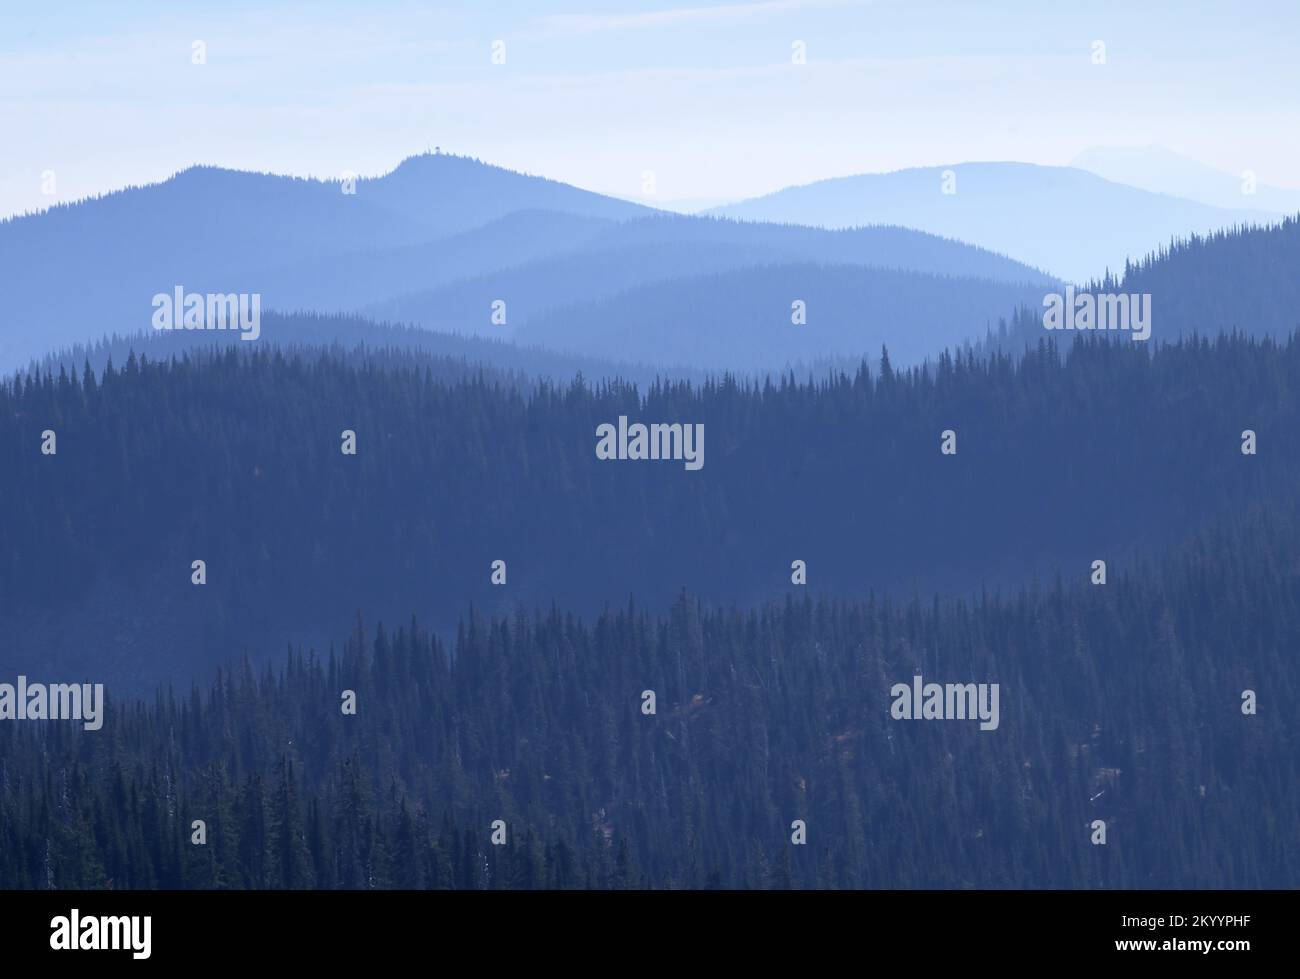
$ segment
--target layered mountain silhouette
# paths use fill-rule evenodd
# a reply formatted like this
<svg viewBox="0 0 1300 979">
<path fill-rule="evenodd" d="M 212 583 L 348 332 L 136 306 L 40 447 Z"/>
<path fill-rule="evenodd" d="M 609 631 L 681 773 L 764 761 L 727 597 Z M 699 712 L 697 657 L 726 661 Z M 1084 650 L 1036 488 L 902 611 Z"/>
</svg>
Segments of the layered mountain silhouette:
<svg viewBox="0 0 1300 979">
<path fill-rule="evenodd" d="M 151 331 L 152 296 L 182 287 L 191 292 L 256 293 L 273 317 L 266 342 L 342 344 L 403 345 L 450 357 L 466 354 L 465 337 L 514 342 L 538 352 L 539 374 L 561 363 L 626 364 L 660 369 L 763 371 L 892 351 L 896 364 L 912 363 L 985 335 L 1017 309 L 1035 309 L 1060 283 L 1042 267 L 1087 281 L 1124 268 L 1192 229 L 1279 220 L 1263 212 L 1223 209 L 1117 184 L 1080 170 L 1015 164 L 968 164 L 952 168 L 952 194 L 944 194 L 945 167 L 830 180 L 723 208 L 717 216 L 675 215 L 462 157 L 426 153 L 356 185 L 201 167 L 191 168 L 160 184 L 134 188 L 0 223 L 0 262 L 8 304 L 0 330 L 0 367 L 10 368 L 110 336 L 141 337 L 181 350 L 195 339 Z M 1285 305 L 1241 297 L 1259 315 L 1212 318 L 1222 326 L 1279 336 L 1291 327 Z M 486 363 L 526 370 L 529 357 L 484 347 Z M 1266 256 L 1234 281 L 1267 280 L 1284 268 Z M 1206 266 L 1196 288 L 1215 288 L 1216 269 Z M 379 328 L 416 326 L 445 339 Z M 797 302 L 805 306 L 805 324 L 792 315 Z M 299 312 L 317 317 L 295 328 Z"/>
<path fill-rule="evenodd" d="M 0 673 L 32 672 L 33 656 L 50 675 L 91 676 L 125 690 L 168 679 L 183 686 L 244 651 L 263 661 L 292 641 L 323 643 L 347 630 L 356 613 L 393 622 L 412 615 L 449 632 L 470 605 L 500 614 L 550 606 L 585 614 L 628 600 L 660 610 L 682 586 L 712 602 L 751 602 L 791 594 L 791 561 L 807 561 L 809 592 L 819 596 L 969 594 L 1059 573 L 1080 585 L 1099 556 L 1118 575 L 1143 555 L 1263 506 L 1294 507 L 1300 455 L 1290 450 L 1300 399 L 1300 345 L 1240 337 L 1149 347 L 1092 336 L 1083 345 L 1033 351 L 1022 359 L 941 356 L 931 367 L 740 384 L 730 378 L 635 388 L 616 384 L 517 385 L 413 358 L 364 359 L 319 351 L 292 357 L 266 347 L 161 363 L 132 356 L 109 371 L 23 377 L 0 388 L 0 586 L 7 623 L 0 640 Z M 702 466 L 693 472 L 677 459 L 609 461 L 595 452 L 599 425 L 632 422 L 702 424 Z M 1243 457 L 1240 432 L 1257 430 L 1263 451 Z M 946 428 L 960 439 L 957 456 L 939 452 Z M 39 451 L 45 430 L 57 432 L 57 454 Z M 489 579 L 497 559 L 509 566 L 504 587 Z M 344 431 L 355 433 L 355 456 L 340 451 Z M 206 563 L 202 587 L 190 577 L 196 559 Z"/>
<path fill-rule="evenodd" d="M 431 329 L 513 336 L 529 344 L 609 359 L 722 369 L 779 368 L 791 360 L 864 354 L 887 344 L 901 361 L 911 362 L 982 332 L 1018 302 L 1037 302 L 1053 281 L 1035 270 L 986 251 L 893 226 L 839 231 L 683 217 L 658 217 L 624 222 L 601 230 L 579 248 L 363 307 L 362 312 L 378 319 L 419 324 Z M 488 317 L 492 302 L 500 298 L 508 303 L 507 324 L 493 325 Z M 792 325 L 792 304 L 798 300 L 809 309 L 806 326 Z"/>
<path fill-rule="evenodd" d="M 708 213 L 747 220 L 797 223 L 838 229 L 870 223 L 900 224 L 987 248 L 1073 281 L 1086 281 L 1123 268 L 1126 260 L 1147 254 L 1171 239 L 1251 223 L 1271 223 L 1277 215 L 1245 206 L 1229 210 L 1115 183 L 1079 169 L 993 161 L 914 169 L 829 179 L 718 208 Z"/>
<path fill-rule="evenodd" d="M 1130 266 L 1123 281 L 1095 285 L 1153 292 L 1153 343 L 1042 331 L 1040 313 L 1026 302 L 1012 328 L 1023 359 L 946 354 L 911 372 L 873 363 L 842 374 L 746 381 L 688 372 L 676 383 L 652 383 L 657 371 L 488 339 L 378 326 L 362 317 L 267 313 L 263 327 L 286 351 L 220 334 L 228 349 L 214 357 L 207 334 L 150 335 L 149 342 L 78 350 L 0 388 L 0 448 L 12 462 L 0 482 L 7 519 L 0 527 L 0 580 L 13 630 L 0 644 L 0 664 L 21 665 L 32 648 L 75 675 L 93 669 L 117 683 L 186 682 L 237 650 L 267 656 L 286 640 L 325 641 L 358 609 L 392 620 L 412 612 L 443 629 L 470 603 L 504 612 L 516 602 L 592 611 L 633 594 L 654 605 L 680 584 L 714 599 L 744 603 L 782 593 L 792 557 L 808 560 L 819 592 L 851 595 L 1010 586 L 1105 556 L 1116 566 L 1199 531 L 1208 521 L 1266 504 L 1291 505 L 1296 454 L 1284 451 L 1295 417 L 1294 269 L 1300 256 L 1300 218 L 1279 225 L 1192 239 Z M 703 273 L 677 282 L 676 308 L 657 307 L 636 289 L 533 321 L 520 334 L 570 332 L 578 348 L 612 323 L 657 337 L 671 357 L 688 351 L 677 321 L 698 325 L 731 315 L 752 330 L 729 338 L 733 360 L 841 317 L 899 302 L 994 304 L 1006 284 L 898 270 L 804 263 Z M 622 415 L 652 421 L 701 421 L 707 431 L 704 469 L 688 474 L 678 463 L 602 464 L 594 452 L 596 426 Z M 808 287 L 807 325 L 790 327 L 779 302 L 797 287 Z M 1274 450 L 1243 462 L 1239 434 L 1248 427 Z M 510 589 L 492 588 L 485 569 L 497 557 L 510 564 Z M 961 453 L 948 461 L 938 453 L 939 431 L 956 429 Z M 208 561 L 209 586 L 195 590 L 186 571 L 196 556 Z M 44 429 L 58 430 L 58 456 L 43 457 L 35 448 Z M 357 458 L 339 454 L 340 431 L 358 432 Z M 637 377 L 641 388 L 573 378 Z M 697 342 L 703 359 L 724 355 L 705 334 Z M 339 336 L 370 349 L 322 349 Z M 174 338 L 194 357 L 170 364 Z M 533 379 L 540 368 L 561 383 Z"/>
<path fill-rule="evenodd" d="M 1216 207 L 1235 210 L 1243 208 L 1283 215 L 1300 214 L 1300 191 L 1268 185 L 1252 172 L 1227 173 L 1162 147 L 1153 145 L 1142 147 L 1094 147 L 1075 156 L 1070 165 L 1096 174 L 1108 180 L 1159 193 L 1169 194 Z"/>
<path fill-rule="evenodd" d="M 532 344 L 612 358 L 622 355 L 643 361 L 757 372 L 786 364 L 858 356 L 887 347 L 898 364 L 916 364 L 942 349 L 957 347 L 992 328 L 1011 308 L 1040 301 L 1046 287 L 896 270 L 806 263 L 788 263 L 718 270 L 628 289 L 611 296 L 543 311 L 529 320 L 519 336 Z M 804 303 L 804 325 L 791 325 L 792 300 Z"/>
<path fill-rule="evenodd" d="M 0 223 L 0 264 L 11 301 L 0 338 L 0 363 L 11 365 L 59 346 L 150 328 L 151 298 L 179 286 L 193 292 L 261 293 L 264 307 L 276 308 L 277 269 L 346 254 L 414 246 L 493 222 L 521 208 L 546 208 L 571 215 L 609 218 L 650 212 L 632 204 L 458 157 L 427 155 L 410 159 L 383 178 L 357 181 L 354 194 L 343 193 L 344 184 L 207 167 L 193 167 L 160 184 L 133 188 Z M 346 269 L 314 279 L 317 285 L 349 276 Z"/>
<path fill-rule="evenodd" d="M 109 721 L 101 734 L 59 722 L 5 725 L 0 738 L 0 885 L 67 887 L 763 886 L 1288 886 L 1298 859 L 1277 828 L 1296 825 L 1297 758 L 1290 746 L 1298 636 L 1300 342 L 1294 334 L 1300 218 L 1177 239 L 1090 285 L 1153 294 L 1152 343 L 1108 333 L 1044 333 L 1040 301 L 1064 284 L 1026 263 L 943 236 L 884 224 L 831 228 L 668 215 L 468 161 L 422 157 L 345 195 L 339 185 L 211 170 L 0 225 L 7 342 L 45 359 L 0 381 L 0 677 L 104 683 Z M 149 330 L 150 296 L 172 288 L 265 294 L 260 343 L 230 332 Z M 1003 690 L 1001 723 L 897 725 L 892 684 L 922 675 Z M 1005 219 L 1038 249 L 1079 244 L 1047 192 Z M 603 429 L 647 425 L 653 451 L 602 451 Z M 514 849 L 481 844 L 485 811 L 509 821 Z M 211 846 L 185 846 L 191 813 L 210 815 Z M 816 847 L 787 846 L 793 813 L 816 828 Z M 1111 848 L 1084 844 L 1092 816 L 1118 829 Z M 659 698 L 655 714 L 637 711 L 644 690 Z M 980 203 L 996 233 L 996 194 Z"/>
<path fill-rule="evenodd" d="M 700 276 L 737 272 L 713 285 L 747 288 L 742 270 L 781 269 L 770 279 L 804 291 L 817 287 L 797 270 L 813 264 L 860 275 L 858 298 L 882 303 L 860 310 L 855 322 L 876 324 L 859 332 L 842 317 L 825 317 L 800 340 L 750 346 L 743 359 L 713 358 L 708 367 L 782 366 L 787 355 L 860 355 L 895 340 L 900 348 L 934 350 L 955 337 L 981 335 L 993 317 L 1052 280 L 1040 271 L 988 251 L 905 228 L 871 227 L 834 231 L 673 215 L 460 157 L 428 154 L 407 160 L 386 176 L 345 184 L 203 167 L 191 168 L 160 184 L 134 188 L 0 223 L 0 259 L 9 304 L 0 334 L 0 366 L 12 367 L 74 345 L 149 332 L 153 296 L 182 287 L 191 293 L 259 293 L 264 311 L 361 314 L 368 319 L 559 347 L 571 354 L 660 363 L 684 360 L 680 348 L 686 336 L 709 330 L 715 350 L 756 339 L 747 295 L 714 297 L 708 321 L 657 324 L 678 336 L 634 335 L 617 322 L 605 333 L 591 320 L 599 304 L 639 289 L 649 305 L 637 311 L 640 323 L 659 310 L 680 312 L 679 295 L 698 291 Z M 957 303 L 955 286 L 941 286 L 949 304 L 908 301 L 935 277 L 969 279 L 973 303 Z M 786 291 L 759 318 L 790 317 L 791 302 L 804 297 Z M 586 318 L 570 327 L 557 318 L 576 306 Z M 908 280 L 881 272 L 917 272 L 927 278 Z M 501 318 L 491 316 L 496 301 L 505 303 Z"/>
</svg>

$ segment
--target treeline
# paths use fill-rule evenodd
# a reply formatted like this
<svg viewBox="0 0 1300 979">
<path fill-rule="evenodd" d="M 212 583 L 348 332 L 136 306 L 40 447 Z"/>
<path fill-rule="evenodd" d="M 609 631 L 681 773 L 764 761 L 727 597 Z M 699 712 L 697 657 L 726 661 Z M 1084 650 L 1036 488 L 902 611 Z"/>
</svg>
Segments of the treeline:
<svg viewBox="0 0 1300 979">
<path fill-rule="evenodd" d="M 288 640 L 323 645 L 360 611 L 371 621 L 416 615 L 445 631 L 470 601 L 491 612 L 551 603 L 587 615 L 634 594 L 657 611 L 681 587 L 712 602 L 750 603 L 788 592 L 793 560 L 807 561 L 809 588 L 819 595 L 858 596 L 870 587 L 900 595 L 1015 585 L 1056 570 L 1082 581 L 1093 559 L 1122 563 L 1185 536 L 1214 516 L 1262 501 L 1293 501 L 1300 478 L 1300 344 L 1221 337 L 1148 350 L 1143 344 L 1088 341 L 1061 353 L 1045 343 L 1021 359 L 944 356 L 926 370 L 839 373 L 809 381 L 663 383 L 642 391 L 620 384 L 519 387 L 476 376 L 451 381 L 396 364 L 232 351 L 199 360 L 156 362 L 134 357 L 102 374 L 23 376 L 0 391 L 0 592 L 5 604 L 0 671 L 109 682 L 117 690 L 210 679 L 213 666 L 245 650 L 260 664 Z M 601 461 L 595 453 L 597 427 L 624 414 L 632 421 L 703 423 L 705 468 L 692 473 L 679 461 Z M 1258 455 L 1242 455 L 1241 432 L 1258 434 Z M 956 456 L 939 452 L 944 430 L 956 432 Z M 357 455 L 341 453 L 343 430 L 356 432 Z M 193 561 L 206 561 L 206 585 L 192 584 Z M 492 585 L 490 567 L 506 561 L 506 584 Z M 45 431 L 55 432 L 57 454 L 42 453 Z"/>
<path fill-rule="evenodd" d="M 1151 293 L 1153 310 L 1153 336 L 1166 341 L 1191 333 L 1210 334 L 1225 330 L 1283 339 L 1300 327 L 1300 277 L 1293 273 L 1300 261 L 1300 216 L 1292 216 L 1270 227 L 1243 227 L 1174 241 L 1144 259 L 1129 264 L 1121 277 L 1110 276 L 1091 288 L 1102 292 Z"/>
<path fill-rule="evenodd" d="M 528 387 L 536 377 L 569 379 L 580 373 L 589 378 L 616 377 L 645 386 L 666 374 L 666 370 L 622 361 L 616 363 L 583 356 L 563 354 L 487 337 L 432 332 L 421 328 L 389 325 L 347 314 L 281 313 L 268 311 L 262 314 L 258 347 L 273 346 L 286 356 L 312 360 L 324 353 L 358 364 L 426 370 L 432 378 L 449 383 L 478 375 L 506 386 Z M 110 364 L 125 364 L 132 353 L 152 361 L 187 356 L 198 362 L 225 347 L 248 347 L 240 331 L 148 331 L 131 334 L 107 336 L 93 343 L 79 343 L 45 356 L 31 365 L 27 373 L 57 375 L 60 369 L 81 376 L 88 364 L 98 378 Z M 685 368 L 671 372 L 672 378 L 699 382 L 705 376 L 703 371 Z"/>
<path fill-rule="evenodd" d="M 1300 278 L 1293 271 L 1300 266 L 1300 216 L 1292 216 L 1266 227 L 1242 227 L 1174 240 L 1138 261 L 1129 261 L 1122 272 L 1109 274 L 1078 288 L 1078 293 L 1151 295 L 1152 344 L 1178 342 L 1188 337 L 1235 333 L 1284 341 L 1300 327 Z M 1037 344 L 1044 335 L 1042 304 L 1038 302 L 1019 308 L 974 348 L 981 353 L 997 352 L 1016 354 Z"/>
<path fill-rule="evenodd" d="M 1204 535 L 1161 566 L 1111 573 L 1105 585 L 1051 583 L 1007 597 L 948 602 L 820 601 L 795 596 L 751 611 L 704 607 L 685 594 L 661 617 L 629 604 L 586 623 L 562 611 L 488 618 L 470 612 L 448 644 L 412 623 L 395 630 L 358 623 L 348 641 L 320 656 L 294 649 L 274 672 L 242 663 L 204 689 L 111 701 L 103 730 L 88 733 L 73 721 L 0 723 L 0 887 L 463 888 L 547 887 L 1292 887 L 1300 876 L 1300 776 L 1295 725 L 1300 637 L 1300 525 L 1293 510 L 1258 514 Z M 975 720 L 892 720 L 890 687 L 919 673 L 928 681 L 1000 684 L 1000 726 L 983 732 Z M 807 844 L 791 843 L 794 820 L 805 821 Z M 1257 713 L 1242 711 L 1244 690 L 1253 692 Z M 343 713 L 345 690 L 355 694 L 356 714 Z M 194 844 L 194 820 L 205 822 L 205 843 Z M 505 844 L 492 843 L 495 821 L 504 822 Z M 645 691 L 655 692 L 655 713 L 644 713 Z M 1107 842 L 1092 842 L 1102 820 Z"/>
</svg>

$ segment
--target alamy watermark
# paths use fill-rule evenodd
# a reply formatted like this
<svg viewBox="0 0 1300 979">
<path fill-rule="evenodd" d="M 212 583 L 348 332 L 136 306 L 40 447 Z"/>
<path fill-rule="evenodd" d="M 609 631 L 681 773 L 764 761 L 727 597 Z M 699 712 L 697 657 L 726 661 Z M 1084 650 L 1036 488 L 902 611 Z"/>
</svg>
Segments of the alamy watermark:
<svg viewBox="0 0 1300 979">
<path fill-rule="evenodd" d="M 49 943 L 52 950 L 123 950 L 131 952 L 134 960 L 148 959 L 151 954 L 151 915 L 139 916 L 81 915 L 79 909 L 73 907 L 68 914 L 53 917 L 50 922 L 51 934 Z"/>
<path fill-rule="evenodd" d="M 641 423 L 628 424 L 627 416 L 619 415 L 617 426 L 612 423 L 603 423 L 597 427 L 596 456 L 602 460 L 669 460 L 684 461 L 686 470 L 697 471 L 704 466 L 704 423 L 653 423 L 648 425 Z"/>
<path fill-rule="evenodd" d="M 1087 292 L 1076 293 L 1073 286 L 1067 286 L 1065 294 L 1051 293 L 1044 296 L 1043 303 L 1044 308 L 1043 325 L 1047 330 L 1130 330 L 1133 341 L 1146 341 L 1151 335 L 1152 294 L 1094 294 Z"/>
<path fill-rule="evenodd" d="M 153 308 L 152 325 L 155 330 L 239 330 L 243 340 L 256 340 L 260 335 L 260 293 L 246 294 L 186 293 L 183 286 L 177 285 L 171 294 L 161 293 L 155 294 L 152 301 Z"/>
<path fill-rule="evenodd" d="M 16 684 L 0 683 L 0 720 L 81 720 L 86 731 L 98 731 L 103 725 L 104 687 L 103 683 L 61 684 L 28 683 L 26 675 L 19 675 Z"/>
<path fill-rule="evenodd" d="M 900 682 L 891 686 L 890 695 L 894 698 L 890 715 L 896 720 L 980 720 L 980 730 L 989 731 L 996 730 L 1000 723 L 998 683 L 924 683 L 920 674 L 914 676 L 911 684 Z"/>
</svg>

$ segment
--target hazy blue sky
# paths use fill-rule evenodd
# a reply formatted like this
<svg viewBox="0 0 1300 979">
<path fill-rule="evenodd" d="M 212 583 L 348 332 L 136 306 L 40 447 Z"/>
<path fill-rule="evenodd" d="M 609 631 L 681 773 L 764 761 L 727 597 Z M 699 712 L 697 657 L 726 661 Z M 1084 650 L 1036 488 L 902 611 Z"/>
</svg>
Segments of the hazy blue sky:
<svg viewBox="0 0 1300 979">
<path fill-rule="evenodd" d="M 55 171 L 59 200 L 164 177 L 195 162 L 299 174 L 382 173 L 405 156 L 435 146 L 622 196 L 640 196 L 644 170 L 654 171 L 660 200 L 736 198 L 828 176 L 979 159 L 1063 163 L 1088 146 L 1160 144 L 1231 172 L 1253 169 L 1262 183 L 1300 187 L 1300 60 L 1295 53 L 1300 3 L 1286 2 L 872 2 L 795 0 L 574 3 L 244 2 L 23 3 L 0 0 L 0 215 L 42 207 L 41 173 Z M 792 43 L 806 41 L 808 64 L 791 64 Z M 207 64 L 191 64 L 192 41 L 206 42 Z M 490 63 L 494 40 L 505 41 L 506 64 Z M 1093 41 L 1106 43 L 1106 65 L 1092 64 Z"/>
</svg>

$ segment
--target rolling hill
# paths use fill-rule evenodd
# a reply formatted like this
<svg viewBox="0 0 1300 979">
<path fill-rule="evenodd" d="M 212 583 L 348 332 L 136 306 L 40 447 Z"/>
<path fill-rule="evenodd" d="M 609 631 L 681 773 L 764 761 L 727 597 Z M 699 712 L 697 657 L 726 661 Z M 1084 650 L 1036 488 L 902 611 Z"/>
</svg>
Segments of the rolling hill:
<svg viewBox="0 0 1300 979">
<path fill-rule="evenodd" d="M 1159 146 L 1139 147 L 1095 147 L 1077 154 L 1069 166 L 1089 171 L 1108 180 L 1158 193 L 1169 194 L 1216 207 L 1230 209 L 1246 208 L 1282 215 L 1300 214 L 1300 191 L 1273 186 L 1259 180 L 1257 174 L 1252 184 L 1245 173 L 1226 173 Z"/>
<path fill-rule="evenodd" d="M 321 283 L 347 281 L 352 265 L 329 260 L 374 250 L 405 249 L 492 223 L 520 209 L 540 209 L 578 217 L 611 218 L 653 213 L 643 207 L 463 158 L 427 155 L 410 159 L 383 177 L 358 182 L 355 194 L 345 194 L 340 183 L 202 167 L 190 168 L 159 184 L 133 188 L 0 223 L 0 284 L 8 302 L 0 328 L 0 366 L 14 366 L 61 346 L 149 328 L 152 296 L 180 285 L 194 292 L 261 293 L 264 308 L 292 308 Z M 277 268 L 322 261 L 311 281 L 289 279 L 288 303 L 276 302 Z"/>
<path fill-rule="evenodd" d="M 0 367 L 14 367 L 66 347 L 149 330 L 153 296 L 181 286 L 191 292 L 258 294 L 264 310 L 350 314 L 450 332 L 561 343 L 571 353 L 586 354 L 575 339 L 589 338 L 593 357 L 654 361 L 661 351 L 648 334 L 623 350 L 586 324 L 563 330 L 533 327 L 530 321 L 641 289 L 671 294 L 679 280 L 711 273 L 812 264 L 988 280 L 1010 286 L 1051 283 L 1044 273 L 989 251 L 900 227 L 868 227 L 837 231 L 662 214 L 556 182 L 519 174 L 460 157 L 426 155 L 408 160 L 383 177 L 357 182 L 355 195 L 334 183 L 203 167 L 189 169 L 158 185 L 136 188 L 0 223 L 0 261 L 8 303 L 0 327 Z M 896 332 L 882 339 L 924 343 L 933 351 L 953 334 L 947 325 L 908 316 L 912 305 L 862 309 L 861 315 Z M 744 335 L 748 325 L 726 313 L 747 306 L 746 296 L 712 305 L 710 329 L 722 338 Z M 781 366 L 788 347 L 783 338 L 769 350 L 752 350 L 735 362 L 710 358 L 712 366 Z M 874 353 L 882 338 L 878 333 L 863 337 L 863 345 L 802 351 L 814 355 Z M 954 324 L 981 334 L 991 307 L 980 302 Z M 491 303 L 500 298 L 509 305 L 505 324 L 490 321 Z M 1019 295 L 1008 289 L 999 313 Z"/>
<path fill-rule="evenodd" d="M 1277 215 L 1250 209 L 1227 210 L 1118 184 L 1079 169 L 1004 162 L 960 164 L 836 178 L 787 189 L 710 211 L 717 215 L 753 221 L 786 222 L 840 229 L 869 223 L 902 225 L 987 248 L 1072 281 L 1084 281 L 1124 267 L 1126 259 L 1140 257 L 1172 238 L 1250 223 L 1271 223 Z M 946 172 L 954 174 L 953 193 L 944 193 Z"/>
</svg>

